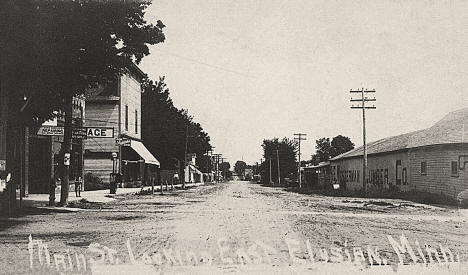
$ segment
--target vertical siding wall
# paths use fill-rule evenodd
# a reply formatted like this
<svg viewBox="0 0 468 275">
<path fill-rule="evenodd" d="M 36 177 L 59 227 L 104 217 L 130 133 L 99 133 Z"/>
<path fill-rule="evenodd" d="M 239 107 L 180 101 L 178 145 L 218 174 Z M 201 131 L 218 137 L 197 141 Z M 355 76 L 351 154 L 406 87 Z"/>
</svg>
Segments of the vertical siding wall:
<svg viewBox="0 0 468 275">
<path fill-rule="evenodd" d="M 91 173 L 95 176 L 99 177 L 103 182 L 108 183 L 109 183 L 110 179 L 110 174 L 112 171 L 113 166 L 112 161 L 110 158 L 98 158 L 94 159 L 90 158 L 85 158 L 84 163 L 85 174 L 86 173 Z"/>
<path fill-rule="evenodd" d="M 91 173 L 100 178 L 105 182 L 109 182 L 109 176 L 112 171 L 112 164 L 111 153 L 120 151 L 119 150 L 114 139 L 119 135 L 119 108 L 118 101 L 96 102 L 91 101 L 86 103 L 86 116 L 85 127 L 107 127 L 114 128 L 114 138 L 96 138 L 86 139 L 84 142 L 85 150 L 89 150 L 89 152 L 85 151 L 84 168 L 85 173 Z M 100 154 L 96 155 L 96 152 L 105 153 L 107 154 Z"/>
<path fill-rule="evenodd" d="M 141 86 L 139 81 L 130 75 L 126 74 L 121 77 L 121 88 L 120 93 L 121 101 L 121 128 L 122 132 L 120 133 L 139 139 L 141 138 Z M 126 109 L 125 106 L 128 106 L 128 130 L 125 129 L 125 113 Z M 135 132 L 135 110 L 138 114 L 137 122 L 138 128 Z"/>
<path fill-rule="evenodd" d="M 404 191 L 411 189 L 411 172 L 409 158 L 407 152 L 395 152 L 386 154 L 368 156 L 368 167 L 366 176 L 369 188 L 380 188 L 387 189 L 393 185 Z M 357 157 L 341 160 L 333 161 L 331 165 L 332 169 L 332 183 L 336 181 L 337 182 L 344 181 L 348 190 L 355 190 L 362 189 L 362 157 Z M 401 160 L 401 169 L 399 169 L 399 177 L 402 181 L 401 184 L 397 185 L 397 177 L 396 164 L 397 160 Z M 406 184 L 403 180 L 403 168 L 406 168 L 407 177 L 406 178 Z M 359 177 L 353 177 L 349 175 L 355 171 L 359 171 Z M 341 173 L 341 178 L 337 174 L 338 166 Z M 388 179 L 385 178 L 386 169 L 388 172 Z"/>
<path fill-rule="evenodd" d="M 437 146 L 412 149 L 410 153 L 411 159 L 411 169 L 413 172 L 411 175 L 411 180 L 414 186 L 418 190 L 434 193 L 442 193 L 456 198 L 459 193 L 468 189 L 468 164 L 465 164 L 465 168 L 463 170 L 458 167 L 458 175 L 452 175 L 451 166 L 451 161 L 458 161 L 460 155 L 468 155 L 468 144 L 458 145 L 441 145 Z M 427 164 L 427 170 L 426 175 L 421 175 L 421 164 L 424 160 Z"/>
<path fill-rule="evenodd" d="M 468 163 L 464 164 L 461 170 L 459 161 L 461 156 L 468 156 L 468 144 L 437 145 L 428 147 L 422 147 L 411 149 L 407 152 L 394 152 L 377 155 L 372 155 L 368 157 L 368 171 L 367 178 L 374 171 L 379 171 L 388 169 L 388 184 L 385 183 L 385 178 L 383 185 L 379 178 L 370 179 L 369 188 L 388 188 L 393 185 L 403 191 L 416 190 L 427 192 L 440 194 L 442 193 L 456 198 L 463 191 L 468 191 Z M 333 161 L 331 165 L 332 169 L 332 181 L 337 183 L 341 180 L 346 182 L 347 189 L 352 190 L 362 189 L 362 158 L 350 158 Z M 359 180 L 355 181 L 350 180 L 346 173 L 354 170 L 360 171 Z M 452 161 L 457 161 L 457 173 L 452 175 L 451 165 Z M 421 162 L 426 162 L 427 167 L 425 176 L 421 174 Z M 405 185 L 403 177 L 403 169 L 406 168 L 407 180 Z M 397 160 L 401 160 L 401 169 L 397 170 L 396 164 Z M 337 173 L 338 166 L 342 174 L 341 179 Z M 397 185 L 397 177 L 402 179 L 401 184 Z"/>
<path fill-rule="evenodd" d="M 85 140 L 85 149 L 96 152 L 118 152 L 118 147 L 115 141 L 115 137 L 117 137 L 119 133 L 119 109 L 118 102 L 91 102 L 93 101 L 87 103 L 86 110 L 86 116 L 85 127 L 107 127 L 114 128 L 114 138 L 91 138 Z"/>
</svg>

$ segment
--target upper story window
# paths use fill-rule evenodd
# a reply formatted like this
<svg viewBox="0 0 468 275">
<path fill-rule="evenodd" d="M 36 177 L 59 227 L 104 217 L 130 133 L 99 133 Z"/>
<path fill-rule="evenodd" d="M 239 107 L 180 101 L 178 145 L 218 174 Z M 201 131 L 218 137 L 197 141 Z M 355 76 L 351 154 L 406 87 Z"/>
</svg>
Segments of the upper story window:
<svg viewBox="0 0 468 275">
<path fill-rule="evenodd" d="M 139 111 L 135 110 L 135 133 L 138 133 L 138 112 Z"/>
<path fill-rule="evenodd" d="M 451 175 L 454 176 L 458 176 L 458 161 L 452 161 L 451 164 Z"/>
<path fill-rule="evenodd" d="M 421 162 L 421 175 L 426 175 L 427 173 L 427 163 L 424 161 L 425 162 Z"/>
<path fill-rule="evenodd" d="M 125 108 L 125 130 L 128 131 L 128 105 L 126 105 Z"/>
</svg>

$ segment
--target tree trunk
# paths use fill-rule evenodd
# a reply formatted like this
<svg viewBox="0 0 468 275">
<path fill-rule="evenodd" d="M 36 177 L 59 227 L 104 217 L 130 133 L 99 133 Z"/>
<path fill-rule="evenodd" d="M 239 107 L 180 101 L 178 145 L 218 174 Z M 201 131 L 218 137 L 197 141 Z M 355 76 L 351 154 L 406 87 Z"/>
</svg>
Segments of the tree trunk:
<svg viewBox="0 0 468 275">
<path fill-rule="evenodd" d="M 65 207 L 68 203 L 69 188 L 70 168 L 70 160 L 72 148 L 72 122 L 73 100 L 73 96 L 71 95 L 66 99 L 65 116 L 64 135 L 64 139 L 62 145 L 62 152 L 63 160 L 61 164 L 63 173 L 62 177 L 61 192 L 60 205 Z M 65 157 L 68 153 L 68 163 L 66 163 L 66 157 Z"/>
</svg>

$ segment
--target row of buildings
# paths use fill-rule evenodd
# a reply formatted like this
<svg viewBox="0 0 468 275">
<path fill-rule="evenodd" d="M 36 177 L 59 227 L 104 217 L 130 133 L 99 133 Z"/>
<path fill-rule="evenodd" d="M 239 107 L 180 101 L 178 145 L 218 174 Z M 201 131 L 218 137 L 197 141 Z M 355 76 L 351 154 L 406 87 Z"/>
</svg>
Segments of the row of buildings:
<svg viewBox="0 0 468 275">
<path fill-rule="evenodd" d="M 468 191 L 468 107 L 450 113 L 434 125 L 426 129 L 381 139 L 368 144 L 367 148 L 368 156 L 368 163 L 366 177 L 366 189 L 394 189 L 402 191 L 414 190 L 445 195 L 455 198 L 466 195 Z M 302 174 L 304 181 L 304 188 L 316 189 L 321 188 L 337 188 L 349 190 L 363 189 L 362 175 L 363 167 L 363 146 L 329 159 L 331 160 L 316 165 L 302 168 Z"/>
<path fill-rule="evenodd" d="M 159 160 L 146 148 L 141 136 L 141 100 L 142 90 L 141 83 L 145 75 L 137 66 L 133 64 L 123 76 L 116 77 L 115 81 L 105 86 L 88 90 L 84 96 L 73 98 L 73 132 L 72 151 L 68 159 L 64 160 L 60 150 L 63 142 L 64 126 L 63 114 L 58 113 L 56 119 L 44 123 L 35 127 L 21 127 L 20 141 L 15 142 L 14 154 L 10 151 L 10 155 L 18 155 L 14 162 L 20 163 L 16 167 L 7 169 L 7 111 L 6 100 L 0 100 L 0 168 L 0 202 L 2 197 L 22 198 L 30 193 L 49 193 L 51 184 L 61 177 L 60 169 L 62 162 L 68 162 L 70 166 L 70 176 L 71 192 L 75 182 L 91 175 L 95 179 L 99 178 L 103 183 L 109 183 L 113 174 L 122 174 L 123 186 L 147 184 L 160 180 L 161 174 Z M 190 157 L 185 168 L 185 182 L 202 182 L 204 178 L 195 163 L 195 156 Z M 8 179 L 15 182 L 10 190 L 6 188 Z M 0 89 L 0 98 L 6 98 L 5 89 Z"/>
</svg>

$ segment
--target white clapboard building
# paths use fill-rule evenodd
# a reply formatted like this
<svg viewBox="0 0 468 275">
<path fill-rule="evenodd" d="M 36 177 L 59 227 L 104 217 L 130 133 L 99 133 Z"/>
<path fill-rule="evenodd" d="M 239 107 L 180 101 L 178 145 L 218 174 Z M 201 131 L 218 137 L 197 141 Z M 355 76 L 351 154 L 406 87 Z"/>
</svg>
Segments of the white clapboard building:
<svg viewBox="0 0 468 275">
<path fill-rule="evenodd" d="M 127 73 L 115 79 L 113 83 L 106 86 L 91 90 L 86 94 L 86 116 L 85 125 L 88 132 L 85 142 L 84 159 L 84 169 L 86 174 L 101 178 L 105 182 L 109 182 L 111 173 L 121 173 L 125 185 L 139 185 L 153 179 L 156 170 L 159 166 L 159 162 L 146 148 L 141 139 L 141 80 L 145 74 L 134 64 Z"/>
</svg>

